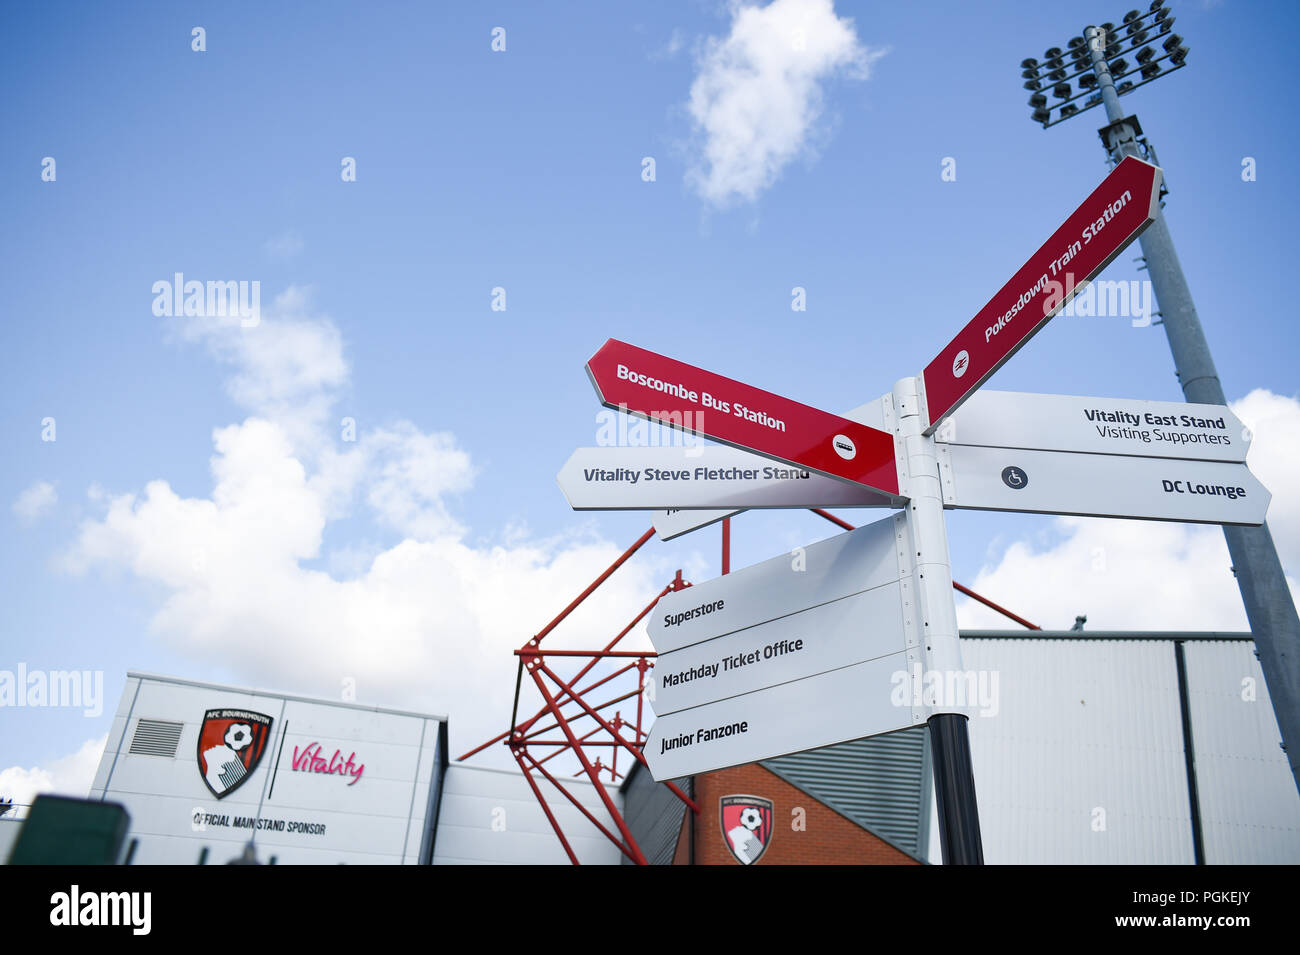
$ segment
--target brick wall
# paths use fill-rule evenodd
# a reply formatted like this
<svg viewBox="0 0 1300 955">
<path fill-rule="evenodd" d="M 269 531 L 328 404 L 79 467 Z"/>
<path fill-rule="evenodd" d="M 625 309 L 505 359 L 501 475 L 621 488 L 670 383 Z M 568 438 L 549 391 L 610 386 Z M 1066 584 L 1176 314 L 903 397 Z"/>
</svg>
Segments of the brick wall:
<svg viewBox="0 0 1300 955">
<path fill-rule="evenodd" d="M 774 803 L 773 836 L 757 865 L 915 864 L 919 862 L 793 786 L 757 763 L 695 776 L 696 800 L 702 811 L 698 817 L 687 811 L 673 863 L 677 865 L 689 864 L 689 826 L 695 822 L 695 863 L 701 865 L 740 865 L 729 850 L 720 825 L 719 799 L 725 796 L 742 794 L 763 797 Z"/>
</svg>

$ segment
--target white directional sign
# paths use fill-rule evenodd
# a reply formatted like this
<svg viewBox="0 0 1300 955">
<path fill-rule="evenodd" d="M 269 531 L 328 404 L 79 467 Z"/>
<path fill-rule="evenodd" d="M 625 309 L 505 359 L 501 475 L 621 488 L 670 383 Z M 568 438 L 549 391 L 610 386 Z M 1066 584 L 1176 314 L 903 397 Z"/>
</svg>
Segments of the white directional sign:
<svg viewBox="0 0 1300 955">
<path fill-rule="evenodd" d="M 899 674 L 908 671 L 908 653 L 901 651 L 888 656 L 747 694 L 657 717 L 643 750 L 655 781 L 668 780 L 898 730 L 923 723 L 928 715 L 910 699 L 896 704 Z"/>
<path fill-rule="evenodd" d="M 904 649 L 901 582 L 894 582 L 660 656 L 656 662 L 654 712 L 659 716 L 836 669 Z"/>
<path fill-rule="evenodd" d="M 646 629 L 659 656 L 708 640 L 798 612 L 898 580 L 902 575 L 899 562 L 906 561 L 905 528 L 899 515 L 856 529 L 712 580 L 665 595 L 655 606 Z"/>
<path fill-rule="evenodd" d="M 1258 525 L 1264 521 L 1271 495 L 1242 463 L 1187 460 L 971 446 L 940 446 L 940 464 L 945 507 L 1227 524 Z"/>
<path fill-rule="evenodd" d="M 989 391 L 975 392 L 934 435 L 939 443 L 1205 460 L 1243 462 L 1250 444 L 1250 432 L 1226 406 L 1127 399 L 1117 399 Z"/>
<path fill-rule="evenodd" d="M 910 535 L 904 513 L 661 598 L 647 628 L 658 655 L 654 672 L 655 723 L 645 749 L 654 779 L 667 779 L 900 729 L 923 721 L 925 716 L 910 698 L 896 705 L 890 697 L 895 676 L 922 658 L 913 591 Z M 881 693 L 864 692 L 864 682 L 880 685 Z"/>
<path fill-rule="evenodd" d="M 865 488 L 803 469 L 794 468 L 723 445 L 698 447 L 602 447 L 577 449 L 556 477 L 571 507 L 576 510 L 696 509 L 846 506 L 890 506 L 896 499 Z"/>
</svg>

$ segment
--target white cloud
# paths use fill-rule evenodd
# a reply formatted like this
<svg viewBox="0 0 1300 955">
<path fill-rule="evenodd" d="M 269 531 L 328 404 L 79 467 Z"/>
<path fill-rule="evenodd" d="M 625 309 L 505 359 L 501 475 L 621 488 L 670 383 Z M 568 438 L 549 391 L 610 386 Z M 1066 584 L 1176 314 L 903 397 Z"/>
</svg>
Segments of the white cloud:
<svg viewBox="0 0 1300 955">
<path fill-rule="evenodd" d="M 88 794 L 107 740 L 106 735 L 97 739 L 88 740 L 74 753 L 54 760 L 42 767 L 27 768 L 15 766 L 0 770 L 0 796 L 16 804 L 29 805 L 38 793 L 50 793 L 85 798 Z"/>
<path fill-rule="evenodd" d="M 1076 614 L 1086 614 L 1088 630 L 1249 630 L 1222 530 L 1215 526 L 1060 517 L 1051 522 L 1051 543 L 1014 542 L 1002 553 L 996 565 L 983 569 L 969 587 L 1047 629 L 1069 629 Z M 1300 503 L 1292 490 L 1300 486 L 1300 457 L 1290 437 L 1300 430 L 1300 401 L 1260 389 L 1229 405 L 1255 433 L 1248 464 L 1273 495 L 1267 520 L 1293 592 L 1297 593 L 1296 572 L 1300 564 Z M 963 628 L 1004 629 L 1013 625 L 994 612 L 968 599 L 958 601 L 958 619 Z"/>
<path fill-rule="evenodd" d="M 737 199 L 751 201 L 773 184 L 791 160 L 810 152 L 809 138 L 823 110 L 823 82 L 836 75 L 864 80 L 871 66 L 886 51 L 869 49 L 860 43 L 851 19 L 836 16 L 831 0 L 776 0 L 765 7 L 733 2 L 731 31 L 726 38 L 707 40 L 699 58 L 699 72 L 691 88 L 688 109 L 701 141 L 700 154 L 687 179 L 708 202 L 722 207 Z"/>
<path fill-rule="evenodd" d="M 422 431 L 407 420 L 357 430 L 356 442 L 342 442 L 333 428 L 337 395 L 349 378 L 340 334 L 327 317 L 310 315 L 305 292 L 291 288 L 256 328 L 220 321 L 187 333 L 232 366 L 231 394 L 255 415 L 213 432 L 212 491 L 207 497 L 181 497 L 166 480 L 151 481 L 138 493 L 92 495 L 103 516 L 85 522 L 64 556 L 65 569 L 122 568 L 165 591 L 151 622 L 153 632 L 203 672 L 217 668 L 242 682 L 331 697 L 350 679 L 361 702 L 416 708 L 450 715 L 453 745 L 465 749 L 501 732 L 509 718 L 518 649 L 618 555 L 620 548 L 585 532 L 542 541 L 511 527 L 488 533 L 489 543 L 471 545 L 448 500 L 472 488 L 474 467 L 451 433 Z M 666 569 L 641 559 L 620 570 L 552 640 L 566 648 L 602 645 L 667 582 Z M 370 518 L 338 543 L 338 554 L 323 552 L 331 521 Z M 317 567 L 342 569 L 342 578 Z"/>
<path fill-rule="evenodd" d="M 270 310 L 263 309 L 258 325 L 243 328 L 239 316 L 170 318 L 170 326 L 183 340 L 203 343 L 218 360 L 234 367 L 234 374 L 226 381 L 226 391 L 240 407 L 278 422 L 302 453 L 325 445 L 324 430 L 339 389 L 348 381 L 349 370 L 341 334 L 327 316 L 311 313 L 311 288 L 291 285 L 275 298 Z"/>
<path fill-rule="evenodd" d="M 1300 571 L 1300 496 L 1294 492 L 1300 485 L 1300 447 L 1294 439 L 1300 432 L 1300 402 L 1295 398 L 1275 394 L 1265 389 L 1256 389 L 1229 406 L 1255 435 L 1247 459 L 1250 469 L 1272 493 L 1267 520 L 1284 567 L 1293 575 Z"/>
<path fill-rule="evenodd" d="M 458 533 L 462 530 L 450 516 L 443 500 L 445 494 L 467 491 L 472 484 L 473 472 L 468 454 L 458 449 L 450 434 L 423 434 L 408 423 L 403 423 L 392 430 L 382 430 L 367 438 L 363 450 L 375 459 L 375 473 L 368 486 L 367 499 L 384 525 L 416 538 L 429 539 L 448 533 Z"/>
<path fill-rule="evenodd" d="M 22 522 L 33 523 L 51 512 L 57 503 L 58 495 L 53 485 L 44 481 L 37 481 L 20 493 L 12 505 L 13 512 Z"/>
</svg>

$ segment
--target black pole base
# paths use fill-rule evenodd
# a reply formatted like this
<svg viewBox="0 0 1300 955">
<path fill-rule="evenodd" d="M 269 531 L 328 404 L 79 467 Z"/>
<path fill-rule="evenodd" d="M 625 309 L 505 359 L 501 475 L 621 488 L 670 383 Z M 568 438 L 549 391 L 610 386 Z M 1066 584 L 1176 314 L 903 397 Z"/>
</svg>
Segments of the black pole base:
<svg viewBox="0 0 1300 955">
<path fill-rule="evenodd" d="M 984 861 L 967 727 L 967 717 L 959 714 L 937 714 L 928 719 L 943 862 L 947 865 L 983 865 Z"/>
</svg>

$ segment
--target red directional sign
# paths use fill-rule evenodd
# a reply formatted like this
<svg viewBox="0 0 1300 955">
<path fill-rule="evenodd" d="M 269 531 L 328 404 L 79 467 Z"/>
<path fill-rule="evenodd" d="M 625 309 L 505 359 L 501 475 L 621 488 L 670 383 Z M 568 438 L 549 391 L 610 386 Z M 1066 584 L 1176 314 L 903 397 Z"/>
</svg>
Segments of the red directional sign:
<svg viewBox="0 0 1300 955">
<path fill-rule="evenodd" d="M 930 433 L 1129 244 L 1157 218 L 1161 175 L 1160 168 L 1129 156 L 1120 163 L 1036 253 L 922 372 Z"/>
<path fill-rule="evenodd" d="M 893 440 L 891 434 L 610 338 L 587 363 L 587 370 L 603 405 L 813 471 L 855 482 L 895 496 L 899 492 Z"/>
</svg>

